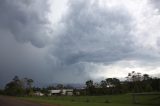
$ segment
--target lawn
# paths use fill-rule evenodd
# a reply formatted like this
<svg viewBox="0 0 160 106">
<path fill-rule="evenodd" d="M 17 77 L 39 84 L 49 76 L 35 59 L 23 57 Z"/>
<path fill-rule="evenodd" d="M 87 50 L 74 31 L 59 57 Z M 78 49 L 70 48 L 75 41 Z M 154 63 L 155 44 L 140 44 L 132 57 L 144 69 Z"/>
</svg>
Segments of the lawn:
<svg viewBox="0 0 160 106">
<path fill-rule="evenodd" d="M 118 95 L 102 96 L 61 96 L 45 97 L 21 97 L 21 99 L 23 99 L 35 102 L 43 103 L 56 104 L 66 106 L 154 106 L 159 106 L 160 104 L 160 96 L 155 95 L 147 96 L 140 96 L 136 97 L 138 104 L 133 104 L 132 101 L 132 96 L 129 94 L 124 94 L 122 95 Z"/>
</svg>

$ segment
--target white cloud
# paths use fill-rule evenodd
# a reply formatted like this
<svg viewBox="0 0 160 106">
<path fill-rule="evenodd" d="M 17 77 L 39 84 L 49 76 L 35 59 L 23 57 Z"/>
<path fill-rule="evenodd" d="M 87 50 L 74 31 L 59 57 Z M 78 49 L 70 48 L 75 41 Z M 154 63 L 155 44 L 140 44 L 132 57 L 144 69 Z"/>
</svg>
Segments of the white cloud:
<svg viewBox="0 0 160 106">
<path fill-rule="evenodd" d="M 129 73 L 133 71 L 139 72 L 143 74 L 148 74 L 152 76 L 153 77 L 157 76 L 157 74 L 160 74 L 160 69 L 159 64 L 160 64 L 159 62 L 155 63 L 152 63 L 146 64 L 142 62 L 133 60 L 121 60 L 123 61 L 119 61 L 107 66 L 103 64 L 98 65 L 99 67 L 97 72 L 99 73 L 91 73 L 91 74 L 95 79 L 99 77 L 102 78 L 110 78 L 114 77 L 121 78 L 124 80 L 125 76 L 126 78 L 128 74 Z"/>
</svg>

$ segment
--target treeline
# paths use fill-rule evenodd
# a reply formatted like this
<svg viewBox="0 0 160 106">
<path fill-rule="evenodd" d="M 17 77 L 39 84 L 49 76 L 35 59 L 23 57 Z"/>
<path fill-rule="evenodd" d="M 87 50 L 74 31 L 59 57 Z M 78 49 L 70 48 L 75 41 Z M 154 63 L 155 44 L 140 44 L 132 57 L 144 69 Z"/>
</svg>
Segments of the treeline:
<svg viewBox="0 0 160 106">
<path fill-rule="evenodd" d="M 88 95 L 99 95 L 114 94 L 129 93 L 133 93 L 150 92 L 160 92 L 160 78 L 156 78 L 156 77 L 153 78 L 147 74 L 136 73 L 134 70 L 133 72 L 129 73 L 128 74 L 125 81 L 120 81 L 119 79 L 115 78 L 108 78 L 98 83 L 95 83 L 91 80 L 86 81 L 86 89 L 82 91 L 81 90 L 81 94 Z"/>
<path fill-rule="evenodd" d="M 28 78 L 23 78 L 21 79 L 17 76 L 16 76 L 8 83 L 6 85 L 4 89 L 5 90 L 0 90 L 0 94 L 8 95 L 13 96 L 30 96 L 34 95 L 35 92 L 40 92 L 47 96 L 50 92 L 48 91 L 55 89 L 74 89 L 72 93 L 76 95 L 78 91 L 79 93 L 77 94 L 84 95 L 109 95 L 113 94 L 132 93 L 151 92 L 160 92 L 160 78 L 152 77 L 147 74 L 142 74 L 134 71 L 130 73 L 128 73 L 128 75 L 125 81 L 120 81 L 119 79 L 115 78 L 108 78 L 97 83 L 92 80 L 90 80 L 86 81 L 85 85 L 87 85 L 82 89 L 77 89 L 69 85 L 57 84 L 53 86 L 49 86 L 44 88 L 34 87 L 33 86 L 34 81 L 32 79 Z"/>
<path fill-rule="evenodd" d="M 4 90 L 1 90 L 1 94 L 5 95 L 16 96 L 17 96 L 32 95 L 33 93 L 33 88 L 32 90 L 33 85 L 33 82 L 35 82 L 31 79 L 27 78 L 23 78 L 21 79 L 17 76 L 16 76 L 12 79 L 13 80 L 6 84 L 6 85 Z"/>
</svg>

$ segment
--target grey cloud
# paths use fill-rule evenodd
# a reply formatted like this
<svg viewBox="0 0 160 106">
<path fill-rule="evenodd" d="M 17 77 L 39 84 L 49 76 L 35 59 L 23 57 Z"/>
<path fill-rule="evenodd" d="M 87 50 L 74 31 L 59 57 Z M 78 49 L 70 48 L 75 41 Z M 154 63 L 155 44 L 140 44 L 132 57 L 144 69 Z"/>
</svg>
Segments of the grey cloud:
<svg viewBox="0 0 160 106">
<path fill-rule="evenodd" d="M 45 16 L 47 15 L 48 11 L 48 3 L 44 0 L 11 0 L 13 1 L 5 0 L 0 0 L 0 67 L 0 86 L 3 82 L 3 85 L 15 75 L 33 78 L 37 84 L 42 83 L 46 84 L 50 84 L 54 82 L 73 83 L 83 82 L 93 77 L 90 75 L 95 75 L 100 66 L 113 64 L 119 61 L 128 60 L 133 60 L 142 61 L 138 62 L 145 66 L 145 63 L 153 62 L 154 65 L 159 60 L 159 55 L 155 50 L 154 52 L 149 49 L 141 48 L 141 45 L 136 45 L 136 39 L 133 32 L 134 26 L 132 22 L 135 21 L 125 7 L 118 6 L 116 7 L 100 7 L 95 0 L 95 3 L 91 3 L 92 0 L 69 0 L 69 9 L 57 25 L 59 25 L 54 33 L 56 35 L 50 45 L 47 45 L 49 41 L 49 37 L 47 36 L 52 36 L 48 27 L 49 23 Z M 17 43 L 22 42 L 24 43 Z"/>
<path fill-rule="evenodd" d="M 105 9 L 96 4 L 92 4 L 88 1 L 83 0 L 79 1 L 70 1 L 70 7 L 68 11 L 67 15 L 64 16 L 60 22 L 60 25 L 64 25 L 64 30 L 60 29 L 60 34 L 56 37 L 52 47 L 50 49 L 50 55 L 48 58 L 48 63 L 52 65 L 53 71 L 57 74 L 53 77 L 63 77 L 62 81 L 74 82 L 83 82 L 88 79 L 92 78 L 91 73 L 95 73 L 98 68 L 98 64 L 108 65 L 112 63 L 129 57 L 131 53 L 135 50 L 134 37 L 131 33 L 132 29 L 132 18 L 126 9 L 122 7 L 117 7 Z"/>
<path fill-rule="evenodd" d="M 155 8 L 159 9 L 160 12 L 160 1 L 158 0 L 149 0 L 155 7 Z"/>
<path fill-rule="evenodd" d="M 49 7 L 47 3 L 48 2 L 44 0 L 38 1 L 40 0 L 1 0 L 0 3 L 0 29 L 3 30 L 10 32 L 15 38 L 17 41 L 22 42 L 29 42 L 35 46 L 40 47 L 42 47 L 46 45 L 48 38 L 49 29 L 48 26 L 48 21 L 46 17 Z"/>
<path fill-rule="evenodd" d="M 89 76 L 98 71 L 98 66 L 102 65 L 107 65 L 114 64 L 114 62 L 125 60 L 133 60 L 142 62 L 145 65 L 150 62 L 157 63 L 159 60 L 160 55 L 156 51 L 148 49 L 136 44 L 136 38 L 133 31 L 135 27 L 134 21 L 135 21 L 130 12 L 129 14 L 125 7 L 120 6 L 108 8 L 100 7 L 96 1 L 93 4 L 89 1 L 82 0 L 78 1 L 74 1 L 69 2 L 70 6 L 68 13 L 62 19 L 60 24 L 64 24 L 64 30 L 60 29 L 61 32 L 59 36 L 57 36 L 56 40 L 53 44 L 53 46 L 51 49 L 51 54 L 53 58 L 52 62 L 51 62 L 55 70 L 59 70 L 59 73 L 72 73 L 71 79 L 76 79 L 75 77 L 79 76 L 83 76 L 83 79 L 92 78 L 92 76 Z"/>
<path fill-rule="evenodd" d="M 48 35 L 50 30 L 49 26 L 48 28 L 49 23 L 46 16 L 48 13 L 49 6 L 46 0 L 0 0 L 0 87 L 4 87 L 4 83 L 5 84 L 15 76 L 13 75 L 17 75 L 21 77 L 29 77 L 34 79 L 36 84 L 40 83 L 38 82 L 45 83 L 51 83 L 51 81 L 53 81 L 48 78 L 52 78 L 52 73 L 50 67 L 47 63 L 45 59 L 46 53 L 45 47 L 43 46 L 47 46 L 49 39 Z"/>
<path fill-rule="evenodd" d="M 52 80 L 49 78 L 52 78 L 52 74 L 54 74 L 49 70 L 51 70 L 45 59 L 46 53 L 44 49 L 40 48 L 38 48 L 30 44 L 21 44 L 16 41 L 11 34 L 4 34 L 0 36 L 0 88 L 2 87 L 16 75 L 17 75 L 22 78 L 23 77 L 28 77 L 34 79 L 36 85 L 40 84 L 38 83 L 47 83 L 45 84 L 51 83 Z"/>
<path fill-rule="evenodd" d="M 63 34 L 60 35 L 57 39 L 56 43 L 54 43 L 53 54 L 60 61 L 65 64 L 72 64 L 80 62 L 85 62 L 106 63 L 119 60 L 124 58 L 127 57 L 130 52 L 134 51 L 134 45 L 135 47 L 133 40 L 134 39 L 130 32 L 131 32 L 132 28 L 132 18 L 131 18 L 129 13 L 124 9 L 119 7 L 110 9 L 105 9 L 96 4 L 96 3 L 92 5 L 90 2 L 83 1 L 75 2 L 73 1 L 70 5 L 70 10 L 66 17 L 63 18 L 61 22 L 66 26 L 66 29 Z"/>
</svg>

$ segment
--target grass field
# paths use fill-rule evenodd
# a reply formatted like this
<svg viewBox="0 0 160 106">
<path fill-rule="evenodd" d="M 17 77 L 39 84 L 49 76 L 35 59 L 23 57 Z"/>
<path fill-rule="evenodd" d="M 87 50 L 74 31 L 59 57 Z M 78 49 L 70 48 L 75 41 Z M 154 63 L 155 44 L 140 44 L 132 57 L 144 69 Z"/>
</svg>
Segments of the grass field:
<svg viewBox="0 0 160 106">
<path fill-rule="evenodd" d="M 133 104 L 132 101 L 132 96 L 129 94 L 126 94 L 122 95 L 118 95 L 102 96 L 61 96 L 45 97 L 21 97 L 21 99 L 29 100 L 30 101 L 43 103 L 56 104 L 64 106 L 159 106 L 160 104 L 160 96 L 158 95 L 144 96 L 140 96 L 136 97 L 138 104 Z"/>
</svg>

